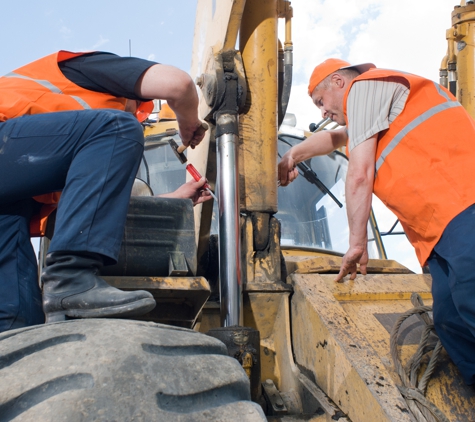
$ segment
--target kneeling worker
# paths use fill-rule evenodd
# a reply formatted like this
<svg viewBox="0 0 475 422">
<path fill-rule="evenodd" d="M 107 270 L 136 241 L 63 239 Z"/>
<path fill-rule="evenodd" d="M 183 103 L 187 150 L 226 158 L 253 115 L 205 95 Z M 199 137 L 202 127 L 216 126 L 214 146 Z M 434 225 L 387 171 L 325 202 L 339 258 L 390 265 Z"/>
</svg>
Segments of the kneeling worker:
<svg viewBox="0 0 475 422">
<path fill-rule="evenodd" d="M 101 266 L 116 263 L 121 244 L 132 185 L 143 153 L 143 129 L 133 114 L 142 103 L 155 99 L 165 99 L 176 115 L 179 129 L 184 145 L 197 146 L 205 135 L 197 113 L 198 99 L 195 85 L 188 74 L 174 67 L 145 60 L 101 52 L 75 53 L 60 51 L 24 66 L 0 78 L 0 166 L 2 170 L 0 181 L 0 332 L 39 323 L 64 320 L 68 317 L 113 317 L 142 315 L 154 308 L 155 302 L 151 294 L 144 291 L 123 292 L 110 286 L 99 276 Z M 36 258 L 29 237 L 30 218 L 42 205 L 33 198 L 60 191 L 55 230 L 42 276 L 43 288 L 43 308 L 37 278 Z M 186 186 L 186 195 L 195 199 L 201 185 Z"/>
</svg>

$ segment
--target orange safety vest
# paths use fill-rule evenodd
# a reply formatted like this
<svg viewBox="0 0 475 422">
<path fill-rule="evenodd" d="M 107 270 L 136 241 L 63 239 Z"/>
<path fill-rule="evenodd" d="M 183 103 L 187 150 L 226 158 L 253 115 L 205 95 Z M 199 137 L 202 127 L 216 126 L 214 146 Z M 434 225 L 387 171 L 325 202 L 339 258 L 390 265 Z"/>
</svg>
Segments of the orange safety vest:
<svg viewBox="0 0 475 422">
<path fill-rule="evenodd" d="M 20 68 L 0 78 L 0 122 L 20 116 L 60 111 L 109 108 L 123 110 L 125 109 L 126 99 L 103 93 L 87 90 L 75 84 L 65 77 L 58 66 L 59 62 L 86 54 L 63 51 L 59 51 Z M 61 195 L 57 192 L 38 196 L 33 199 L 45 204 L 42 208 L 39 215 L 33 217 L 30 226 L 30 233 L 32 237 L 45 235 L 47 217 L 55 209 Z"/>
<path fill-rule="evenodd" d="M 457 215 L 475 202 L 475 183 L 470 175 L 475 164 L 475 122 L 467 112 L 449 91 L 433 81 L 411 74 L 381 69 L 371 69 L 354 79 L 345 94 L 344 101 L 344 114 L 348 125 L 346 105 L 347 97 L 353 83 L 362 80 L 376 80 L 388 77 L 398 77 L 409 85 L 410 90 L 404 109 L 387 130 L 380 132 L 378 138 L 374 186 L 374 192 L 390 210 L 394 212 L 399 219 L 409 240 L 414 247 L 421 266 L 425 265 L 428 258 L 449 222 Z"/>
<path fill-rule="evenodd" d="M 64 51 L 59 51 L 19 68 L 0 78 L 0 122 L 20 116 L 60 111 L 106 108 L 125 110 L 126 98 L 119 98 L 109 94 L 87 90 L 75 84 L 65 77 L 59 68 L 58 63 L 87 53 L 75 53 Z"/>
</svg>

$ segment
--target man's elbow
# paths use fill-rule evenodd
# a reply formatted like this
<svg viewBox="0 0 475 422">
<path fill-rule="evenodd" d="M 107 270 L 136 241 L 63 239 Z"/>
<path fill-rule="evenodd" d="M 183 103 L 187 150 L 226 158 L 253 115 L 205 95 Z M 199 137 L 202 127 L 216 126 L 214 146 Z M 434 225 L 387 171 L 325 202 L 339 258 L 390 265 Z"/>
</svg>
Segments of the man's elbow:
<svg viewBox="0 0 475 422">
<path fill-rule="evenodd" d="M 193 81 L 190 76 L 185 73 L 180 79 L 175 81 L 176 85 L 170 94 L 169 98 L 166 98 L 171 107 L 177 102 L 187 101 L 191 101 L 197 97 L 196 87 Z"/>
<path fill-rule="evenodd" d="M 184 71 L 173 66 L 161 64 L 156 64 L 149 68 L 142 76 L 137 83 L 136 90 L 137 94 L 144 98 L 158 98 L 172 102 L 185 98 L 192 93 L 196 94 L 196 88 L 190 75 Z"/>
<path fill-rule="evenodd" d="M 373 186 L 374 178 L 374 168 L 367 166 L 351 166 L 348 173 L 348 178 L 355 187 L 360 186 Z"/>
<path fill-rule="evenodd" d="M 361 173 L 357 174 L 353 174 L 352 176 L 352 180 L 355 186 L 359 186 L 370 185 L 372 186 L 373 182 L 371 178 L 366 174 L 364 173 Z"/>
<path fill-rule="evenodd" d="M 332 142 L 334 149 L 335 150 L 343 147 L 346 146 L 348 139 L 346 128 L 338 128 L 340 129 L 333 130 L 329 132 L 332 138 Z"/>
</svg>

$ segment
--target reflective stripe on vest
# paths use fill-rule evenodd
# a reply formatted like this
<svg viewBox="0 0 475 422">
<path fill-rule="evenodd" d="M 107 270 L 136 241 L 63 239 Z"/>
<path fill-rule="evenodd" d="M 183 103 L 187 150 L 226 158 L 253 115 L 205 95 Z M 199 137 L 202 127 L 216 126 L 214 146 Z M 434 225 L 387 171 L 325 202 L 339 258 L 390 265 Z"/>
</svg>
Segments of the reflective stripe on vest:
<svg viewBox="0 0 475 422">
<path fill-rule="evenodd" d="M 18 74 L 11 72 L 3 76 L 9 78 L 18 78 L 23 79 L 37 83 L 49 90 L 53 93 L 66 95 L 57 87 L 48 81 L 46 80 L 40 80 L 31 78 L 23 75 Z M 92 109 L 84 100 L 77 96 L 69 95 L 69 97 L 75 100 L 85 109 Z"/>
<path fill-rule="evenodd" d="M 376 171 L 375 178 L 378 171 L 384 162 L 386 158 L 394 149 L 408 133 L 427 120 L 437 114 L 445 110 L 455 107 L 461 107 L 461 104 L 457 101 L 453 101 L 445 92 L 441 90 L 439 85 L 434 83 L 434 85 L 439 94 L 446 99 L 446 102 L 433 107 L 422 114 L 408 124 L 396 134 L 389 144 L 384 148 L 376 162 Z"/>
</svg>

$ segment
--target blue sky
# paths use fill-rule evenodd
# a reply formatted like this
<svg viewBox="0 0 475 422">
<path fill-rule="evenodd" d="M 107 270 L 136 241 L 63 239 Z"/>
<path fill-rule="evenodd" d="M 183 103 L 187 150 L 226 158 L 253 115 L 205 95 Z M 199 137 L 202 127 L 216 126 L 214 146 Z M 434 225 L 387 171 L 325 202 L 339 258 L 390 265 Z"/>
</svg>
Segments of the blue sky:
<svg viewBox="0 0 475 422">
<path fill-rule="evenodd" d="M 55 0 L 2 2 L 0 17 L 0 74 L 4 74 L 31 61 L 61 49 L 74 51 L 95 50 L 109 51 L 121 55 L 129 56 L 129 40 L 131 40 L 132 54 L 134 56 L 174 65 L 189 72 L 191 62 L 192 46 L 196 0 L 175 0 L 171 1 L 159 0 L 83 0 L 79 1 Z"/>
<path fill-rule="evenodd" d="M 288 110 L 296 115 L 298 128 L 308 128 L 309 123 L 318 121 L 322 118 L 307 94 L 308 77 L 316 64 L 330 57 L 339 57 L 354 63 L 372 62 L 381 67 L 404 70 L 438 81 L 439 66 L 447 48 L 445 37 L 446 31 L 451 25 L 451 12 L 459 0 L 432 0 L 428 2 L 409 0 L 293 0 L 294 79 Z M 57 0 L 3 2 L 0 17 L 0 74 L 4 74 L 31 61 L 61 49 L 74 51 L 97 50 L 109 51 L 121 55 L 129 55 L 129 39 L 131 43 L 133 56 L 173 65 L 189 72 L 191 64 L 195 13 L 198 0 L 83 0 L 77 1 Z M 421 271 L 414 253 L 404 236 L 393 237 L 385 242 L 389 257 L 397 260 L 415 271 Z M 374 205 L 380 230 L 388 231 L 396 217 L 375 200 Z"/>
</svg>

